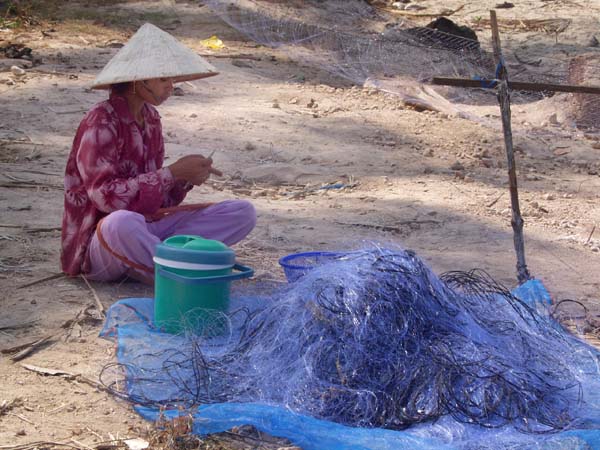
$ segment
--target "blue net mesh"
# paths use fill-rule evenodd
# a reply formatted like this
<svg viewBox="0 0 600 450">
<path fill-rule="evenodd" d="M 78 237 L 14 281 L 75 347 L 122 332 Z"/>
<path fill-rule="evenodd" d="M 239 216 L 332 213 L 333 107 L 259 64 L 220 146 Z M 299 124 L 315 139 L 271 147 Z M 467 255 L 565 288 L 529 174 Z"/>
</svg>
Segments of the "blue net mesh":
<svg viewBox="0 0 600 450">
<path fill-rule="evenodd" d="M 140 411 L 149 417 L 160 407 L 179 406 L 198 407 L 198 432 L 222 431 L 219 427 L 248 423 L 276 435 L 282 435 L 307 448 L 398 448 L 400 442 L 406 448 L 535 448 L 539 442 L 563 448 L 583 448 L 597 439 L 598 401 L 598 352 L 566 331 L 547 314 L 548 296 L 540 282 L 532 280 L 512 293 L 480 271 L 447 273 L 439 278 L 411 251 L 371 248 L 322 262 L 290 285 L 242 291 L 232 294 L 233 309 L 225 316 L 230 328 L 220 336 L 196 334 L 167 335 L 152 328 L 151 299 L 128 299 L 112 306 L 103 334 L 119 338 L 118 363 L 106 367 L 101 378 L 111 390 L 143 407 Z M 336 441 L 336 447 L 324 447 L 311 441 L 318 438 Z M 299 420 L 312 427 L 295 428 Z"/>
</svg>

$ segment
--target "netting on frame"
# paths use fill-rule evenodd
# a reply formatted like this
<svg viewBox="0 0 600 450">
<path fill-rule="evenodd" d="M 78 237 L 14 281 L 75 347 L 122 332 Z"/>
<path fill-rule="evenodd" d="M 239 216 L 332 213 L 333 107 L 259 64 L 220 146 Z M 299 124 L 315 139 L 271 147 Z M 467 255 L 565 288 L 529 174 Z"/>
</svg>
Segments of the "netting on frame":
<svg viewBox="0 0 600 450">
<path fill-rule="evenodd" d="M 497 115 L 497 104 L 494 91 L 483 80 L 481 89 L 468 89 L 429 85 L 433 77 L 479 78 L 493 80 L 496 76 L 497 66 L 493 58 L 488 19 L 478 18 L 478 28 L 486 30 L 475 33 L 464 25 L 450 24 L 447 18 L 439 18 L 428 24 L 418 25 L 410 20 L 396 17 L 388 11 L 374 7 L 362 0 L 334 1 L 300 0 L 285 2 L 262 0 L 209 0 L 205 3 L 227 23 L 258 43 L 281 49 L 298 61 L 322 69 L 360 85 L 371 86 L 397 95 L 406 102 L 488 123 L 486 116 Z M 547 50 L 537 57 L 519 55 L 518 51 L 505 44 L 503 50 L 506 67 L 512 80 L 542 83 L 568 83 L 593 84 L 595 80 L 592 76 L 600 67 L 597 55 L 590 49 L 590 54 L 579 52 L 575 62 L 558 48 Z M 521 92 L 512 92 L 512 101 L 522 106 L 514 114 L 524 120 L 517 120 L 517 125 L 528 120 L 533 124 L 562 122 L 570 126 L 594 128 L 593 116 L 600 102 L 596 96 L 588 94 L 560 94 L 554 99 L 554 92 Z M 501 31 L 525 27 L 532 31 L 557 37 L 571 26 L 571 21 L 564 19 L 549 20 L 500 21 Z"/>
</svg>

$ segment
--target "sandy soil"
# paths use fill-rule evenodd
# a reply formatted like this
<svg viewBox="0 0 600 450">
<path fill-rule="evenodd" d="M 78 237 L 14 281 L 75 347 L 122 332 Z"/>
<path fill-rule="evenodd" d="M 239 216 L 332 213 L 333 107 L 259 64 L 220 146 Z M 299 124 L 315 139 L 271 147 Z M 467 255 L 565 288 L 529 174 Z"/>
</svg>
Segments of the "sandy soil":
<svg viewBox="0 0 600 450">
<path fill-rule="evenodd" d="M 84 112 L 107 94 L 87 89 L 94 76 L 138 26 L 148 19 L 168 30 L 204 56 L 212 53 L 198 42 L 216 33 L 227 47 L 207 57 L 221 72 L 220 76 L 180 86 L 183 95 L 173 97 L 160 108 L 170 160 L 192 152 L 217 150 L 213 159 L 225 175 L 192 192 L 187 202 L 235 198 L 250 198 L 258 210 L 259 224 L 247 240 L 235 247 L 239 260 L 255 268 L 258 279 L 283 279 L 277 258 L 296 251 L 345 249 L 359 247 L 364 240 L 391 243 L 415 250 L 437 272 L 481 268 L 509 287 L 516 286 L 516 274 L 504 149 L 500 129 L 432 111 L 418 112 L 394 96 L 352 84 L 311 67 L 293 62 L 286 54 L 254 44 L 216 18 L 208 8 L 193 2 L 98 3 L 89 8 L 73 2 L 58 13 L 60 21 L 45 20 L 25 28 L 0 30 L 0 47 L 8 42 L 27 44 L 38 61 L 21 77 L 3 69 L 0 73 L 0 303 L 0 445 L 13 446 L 39 441 L 67 442 L 78 448 L 88 448 L 113 439 L 147 437 L 153 425 L 140 420 L 128 404 L 115 399 L 82 379 L 96 380 L 104 364 L 114 361 L 114 344 L 98 337 L 101 323 L 95 294 L 105 309 L 121 297 L 152 296 L 152 289 L 132 282 L 116 284 L 86 283 L 81 279 L 57 278 L 26 286 L 58 272 L 62 202 L 62 174 L 74 132 Z M 523 132 L 515 134 L 527 257 L 530 272 L 545 283 L 556 302 L 567 297 L 585 303 L 594 316 L 599 311 L 597 274 L 600 269 L 600 212 L 598 208 L 598 142 L 563 126 L 554 133 Z M 585 46 L 599 26 L 591 17 L 598 14 L 600 3 L 532 0 L 500 13 L 504 18 L 570 18 L 578 25 L 562 34 L 560 45 Z M 533 42 L 522 57 L 532 58 L 556 51 L 555 34 L 514 29 L 505 32 L 507 43 Z M 452 18 L 471 24 L 474 17 L 487 16 L 487 1 L 471 2 Z M 49 336 L 45 345 L 15 363 L 6 350 Z M 46 376 L 24 368 L 23 364 L 59 370 L 80 376 Z M 425 13 L 441 9 L 431 0 L 420 2 Z M 328 183 L 344 183 L 342 189 L 317 189 Z M 444 8 L 455 9 L 461 2 L 444 2 Z M 551 105 L 543 112 L 552 115 Z"/>
</svg>

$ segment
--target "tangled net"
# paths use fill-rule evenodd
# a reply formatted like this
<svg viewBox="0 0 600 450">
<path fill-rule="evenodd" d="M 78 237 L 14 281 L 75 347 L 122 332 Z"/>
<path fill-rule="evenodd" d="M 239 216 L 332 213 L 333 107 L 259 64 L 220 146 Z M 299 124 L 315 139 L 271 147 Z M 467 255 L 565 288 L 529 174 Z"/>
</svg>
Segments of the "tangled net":
<svg viewBox="0 0 600 450">
<path fill-rule="evenodd" d="M 449 272 L 438 279 L 413 252 L 376 248 L 347 254 L 341 259 L 316 268 L 296 282 L 267 296 L 237 300 L 247 304 L 226 316 L 231 326 L 229 335 L 210 337 L 210 333 L 168 337 L 157 332 L 149 349 L 136 347 L 128 365 L 108 365 L 100 377 L 108 388 L 140 405 L 200 404 L 230 402 L 255 402 L 281 406 L 298 412 L 352 426 L 403 429 L 411 425 L 449 415 L 461 422 L 496 428 L 510 423 L 523 432 L 542 433 L 565 429 L 577 421 L 577 412 L 582 403 L 581 373 L 583 367 L 595 367 L 597 354 L 550 319 L 534 310 L 482 272 Z M 124 369 L 125 383 L 117 377 L 114 368 Z"/>
</svg>

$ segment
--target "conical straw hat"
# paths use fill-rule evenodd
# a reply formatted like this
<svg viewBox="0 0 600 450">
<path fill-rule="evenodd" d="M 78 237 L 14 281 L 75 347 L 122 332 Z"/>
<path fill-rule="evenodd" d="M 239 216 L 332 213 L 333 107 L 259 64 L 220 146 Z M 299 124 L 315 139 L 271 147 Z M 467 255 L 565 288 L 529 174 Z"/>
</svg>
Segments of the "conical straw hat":
<svg viewBox="0 0 600 450">
<path fill-rule="evenodd" d="M 218 75 L 216 68 L 194 52 L 177 41 L 174 37 L 151 24 L 145 23 L 106 65 L 96 78 L 91 87 L 95 89 L 106 89 L 112 84 L 157 78 L 174 78 L 175 82 L 187 81 Z"/>
</svg>

